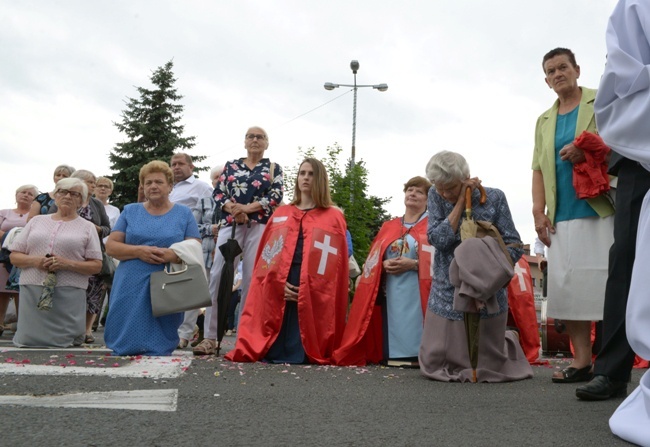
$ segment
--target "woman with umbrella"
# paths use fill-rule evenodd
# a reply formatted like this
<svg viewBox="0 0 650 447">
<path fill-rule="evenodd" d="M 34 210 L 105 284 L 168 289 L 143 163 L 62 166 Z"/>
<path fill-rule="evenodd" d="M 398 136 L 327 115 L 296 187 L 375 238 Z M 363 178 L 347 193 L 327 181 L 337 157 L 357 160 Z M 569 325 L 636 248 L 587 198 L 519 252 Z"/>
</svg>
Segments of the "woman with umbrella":
<svg viewBox="0 0 650 447">
<path fill-rule="evenodd" d="M 454 297 L 458 294 L 450 278 L 450 267 L 455 263 L 461 241 L 460 229 L 466 205 L 471 205 L 475 219 L 492 223 L 502 235 L 513 264 L 522 256 L 523 250 L 511 245 L 521 245 L 504 193 L 497 189 L 485 188 L 487 202 L 480 204 L 479 178 L 470 178 L 469 166 L 463 156 L 455 152 L 443 151 L 433 155 L 427 166 L 427 176 L 434 186 L 428 193 L 428 242 L 435 247 L 434 276 L 426 313 L 419 356 L 420 368 L 423 375 L 434 380 L 450 382 L 468 382 L 473 378 L 464 319 L 465 312 L 454 308 L 461 303 Z M 505 281 L 487 306 L 476 302 L 476 310 L 480 318 L 478 326 L 478 353 L 477 372 L 478 380 L 484 382 L 501 382 L 519 380 L 532 377 L 532 370 L 514 332 L 506 332 L 507 310 L 507 297 L 505 287 L 513 274 L 504 275 Z M 478 263 L 480 272 L 492 275 L 503 263 L 510 264 L 496 243 L 497 252 L 482 249 L 475 251 L 483 256 L 463 262 Z M 466 204 L 465 190 L 471 189 L 471 204 Z"/>
<path fill-rule="evenodd" d="M 213 302 L 212 311 L 206 315 L 204 340 L 193 349 L 194 355 L 214 355 L 217 350 L 217 339 L 222 337 L 225 330 L 225 315 L 219 315 L 219 295 L 229 302 L 232 290 L 227 292 L 228 297 L 217 291 L 231 288 L 234 269 L 233 263 L 237 255 L 232 249 L 228 248 L 228 258 L 224 257 L 221 247 L 228 242 L 236 242 L 237 248 L 243 251 L 243 282 L 240 309 L 244 307 L 258 248 L 262 234 L 275 209 L 283 200 L 283 175 L 281 167 L 264 156 L 270 142 L 267 134 L 261 127 L 253 126 L 246 131 L 244 143 L 247 152 L 246 157 L 228 161 L 214 191 L 215 208 L 221 212 L 220 228 L 217 238 L 215 255 L 210 274 L 210 291 Z M 229 279 L 228 287 L 221 286 L 224 277 Z M 224 324 L 219 324 L 220 319 Z"/>
<path fill-rule="evenodd" d="M 247 301 L 240 319 L 236 347 L 225 356 L 230 360 L 240 362 L 254 362 L 262 359 L 275 363 L 302 363 L 331 364 L 333 351 L 340 343 L 343 332 L 348 299 L 348 263 L 345 220 L 342 211 L 333 205 L 330 196 L 326 169 L 320 161 L 307 157 L 300 166 L 291 204 L 278 208 L 269 222 L 262 237 Z"/>
<path fill-rule="evenodd" d="M 53 195 L 57 210 L 54 214 L 36 216 L 30 220 L 10 246 L 12 264 L 22 269 L 20 280 L 20 307 L 17 331 L 13 340 L 15 345 L 21 347 L 64 347 L 81 344 L 84 340 L 86 316 L 86 289 L 88 285 L 88 277 L 100 271 L 102 262 L 100 243 L 95 226 L 78 215 L 77 210 L 88 197 L 88 188 L 80 179 L 66 178 L 57 182 Z M 50 290 L 44 286 L 45 279 L 54 275 L 57 281 Z M 52 301 L 51 308 L 37 305 L 42 298 Z"/>
</svg>

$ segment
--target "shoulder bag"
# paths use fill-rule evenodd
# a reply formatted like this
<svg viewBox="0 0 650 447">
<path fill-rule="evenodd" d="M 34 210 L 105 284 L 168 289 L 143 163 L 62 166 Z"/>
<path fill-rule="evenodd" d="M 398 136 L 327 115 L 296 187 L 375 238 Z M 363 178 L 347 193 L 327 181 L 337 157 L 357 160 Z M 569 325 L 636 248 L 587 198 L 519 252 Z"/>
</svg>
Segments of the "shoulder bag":
<svg viewBox="0 0 650 447">
<path fill-rule="evenodd" d="M 169 264 L 166 264 L 164 270 L 151 273 L 150 278 L 150 289 L 152 312 L 155 317 L 211 306 L 212 302 L 208 288 L 204 267 L 199 265 L 190 265 L 183 263 L 181 269 L 177 271 L 171 271 Z"/>
</svg>

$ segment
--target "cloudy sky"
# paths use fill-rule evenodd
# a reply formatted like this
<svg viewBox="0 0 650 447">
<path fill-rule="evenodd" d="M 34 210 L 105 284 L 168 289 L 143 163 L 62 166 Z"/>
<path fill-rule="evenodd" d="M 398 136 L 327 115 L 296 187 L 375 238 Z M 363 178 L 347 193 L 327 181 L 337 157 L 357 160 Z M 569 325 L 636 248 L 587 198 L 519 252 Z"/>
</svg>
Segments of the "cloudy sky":
<svg viewBox="0 0 650 447">
<path fill-rule="evenodd" d="M 193 154 L 209 156 L 205 164 L 213 166 L 244 155 L 243 136 L 248 125 L 261 125 L 270 135 L 268 157 L 285 167 L 297 164 L 297 147 L 316 147 L 319 155 L 333 142 L 342 145 L 346 159 L 350 155 L 353 97 L 349 89 L 324 90 L 323 83 L 353 83 L 349 62 L 355 58 L 360 64 L 358 84 L 388 83 L 388 92 L 360 88 L 358 96 L 356 156 L 367 164 L 371 194 L 393 198 L 387 210 L 395 215 L 402 215 L 402 184 L 412 176 L 423 175 L 427 160 L 440 149 L 464 153 L 474 175 L 485 185 L 504 189 L 523 241 L 531 244 L 535 236 L 531 214 L 530 170 L 535 120 L 556 98 L 545 84 L 540 62 L 544 52 L 561 45 L 573 49 L 582 68 L 581 84 L 596 88 L 605 62 L 605 28 L 616 0 L 482 1 L 478 0 L 328 1 L 283 0 L 265 1 L 126 0 L 106 1 L 0 0 L 0 151 L 3 176 L 0 185 L 0 208 L 14 207 L 14 188 L 31 182 L 44 191 L 51 191 L 53 167 L 63 163 L 93 171 L 97 175 L 109 174 L 108 152 L 124 138 L 115 128 L 127 97 L 137 96 L 136 86 L 148 87 L 152 70 L 173 59 L 178 91 L 183 95 L 185 134 L 198 137 Z"/>
</svg>

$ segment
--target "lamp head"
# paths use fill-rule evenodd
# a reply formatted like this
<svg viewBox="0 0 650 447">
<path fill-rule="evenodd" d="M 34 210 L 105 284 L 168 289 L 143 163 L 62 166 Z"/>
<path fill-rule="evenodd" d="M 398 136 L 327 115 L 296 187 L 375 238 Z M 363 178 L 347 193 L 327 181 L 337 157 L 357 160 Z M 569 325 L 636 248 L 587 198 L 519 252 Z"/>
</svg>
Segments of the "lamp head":
<svg viewBox="0 0 650 447">
<path fill-rule="evenodd" d="M 356 60 L 352 60 L 350 64 L 350 67 L 353 73 L 353 74 L 357 74 L 357 72 L 360 66 L 359 62 Z"/>
<path fill-rule="evenodd" d="M 372 87 L 382 92 L 385 92 L 388 88 L 387 84 L 383 83 L 385 84 L 380 84 Z"/>
<path fill-rule="evenodd" d="M 328 82 L 327 81 L 324 85 L 324 88 L 327 90 L 332 90 L 338 87 L 338 85 Z"/>
</svg>

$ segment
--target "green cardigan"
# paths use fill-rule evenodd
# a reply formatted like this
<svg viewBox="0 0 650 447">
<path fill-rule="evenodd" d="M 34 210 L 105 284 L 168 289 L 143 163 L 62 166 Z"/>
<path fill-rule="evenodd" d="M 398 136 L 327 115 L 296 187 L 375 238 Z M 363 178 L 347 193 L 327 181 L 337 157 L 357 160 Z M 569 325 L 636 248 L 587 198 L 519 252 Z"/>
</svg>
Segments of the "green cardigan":
<svg viewBox="0 0 650 447">
<path fill-rule="evenodd" d="M 532 166 L 532 170 L 541 170 L 543 176 L 547 215 L 553 225 L 555 224 L 557 186 L 556 182 L 555 159 L 555 135 L 559 102 L 558 98 L 551 108 L 544 112 L 537 120 L 535 132 L 535 145 Z M 576 138 L 585 130 L 590 132 L 597 133 L 594 111 L 594 102 L 597 90 L 581 87 L 582 95 L 576 126 Z M 600 217 L 606 217 L 614 214 L 614 208 L 607 197 L 602 195 L 592 199 L 586 199 L 588 203 Z"/>
</svg>

